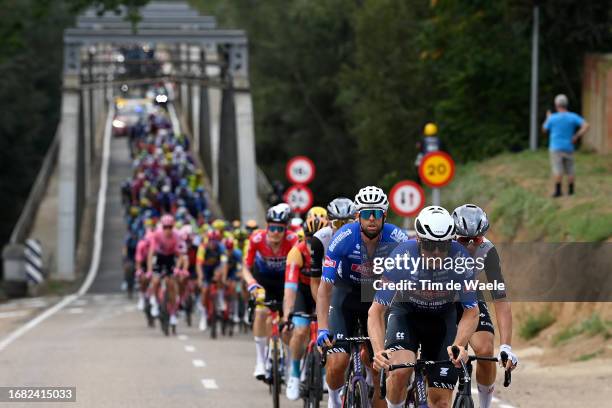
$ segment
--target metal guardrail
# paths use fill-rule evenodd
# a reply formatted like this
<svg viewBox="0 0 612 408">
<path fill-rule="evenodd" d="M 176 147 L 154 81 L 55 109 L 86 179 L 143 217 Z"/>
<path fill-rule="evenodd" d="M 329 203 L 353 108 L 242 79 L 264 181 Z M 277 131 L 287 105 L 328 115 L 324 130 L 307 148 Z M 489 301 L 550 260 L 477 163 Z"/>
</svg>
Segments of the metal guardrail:
<svg viewBox="0 0 612 408">
<path fill-rule="evenodd" d="M 36 213 L 47 188 L 49 180 L 53 172 L 53 168 L 57 161 L 58 154 L 61 128 L 59 123 L 53 140 L 49 147 L 37 176 L 33 184 L 25 204 L 18 220 L 14 227 L 10 237 L 9 244 L 15 244 L 24 242 L 35 220 Z"/>
</svg>

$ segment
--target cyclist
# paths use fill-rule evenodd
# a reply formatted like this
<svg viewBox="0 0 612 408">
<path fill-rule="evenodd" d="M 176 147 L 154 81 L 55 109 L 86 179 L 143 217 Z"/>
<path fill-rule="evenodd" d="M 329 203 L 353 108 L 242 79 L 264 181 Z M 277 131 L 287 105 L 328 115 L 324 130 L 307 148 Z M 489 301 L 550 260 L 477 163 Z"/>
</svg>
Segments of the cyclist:
<svg viewBox="0 0 612 408">
<path fill-rule="evenodd" d="M 221 282 L 223 275 L 227 273 L 225 269 L 227 268 L 227 257 L 226 250 L 221 241 L 221 233 L 216 229 L 208 230 L 207 239 L 201 243 L 198 249 L 196 261 L 196 271 L 198 280 L 201 284 L 201 315 L 199 325 L 199 330 L 204 332 L 207 328 L 207 320 L 212 316 L 213 310 L 207 310 L 207 306 L 210 302 L 209 295 L 209 287 L 212 281 Z"/>
<path fill-rule="evenodd" d="M 475 280 L 484 271 L 487 281 L 491 283 L 495 282 L 504 283 L 502 274 L 499 255 L 493 243 L 484 236 L 489 228 L 489 222 L 486 213 L 480 208 L 472 204 L 465 204 L 455 209 L 452 215 L 456 229 L 457 241 L 465 247 L 474 259 L 483 259 L 482 269 L 475 268 Z M 494 301 L 495 313 L 500 333 L 500 352 L 505 351 L 509 357 L 506 368 L 512 370 L 518 363 L 518 358 L 512 351 L 511 345 L 512 331 L 512 316 L 510 303 L 506 298 L 506 292 L 493 290 L 489 292 Z M 479 316 L 478 327 L 469 342 L 476 355 L 483 356 L 494 356 L 494 327 L 486 303 L 479 292 L 478 300 Z M 496 371 L 494 363 L 478 360 L 476 368 L 476 374 L 477 386 L 481 408 L 486 408 L 490 407 L 493 396 Z"/>
<path fill-rule="evenodd" d="M 250 294 L 258 298 L 265 297 L 266 301 L 275 300 L 282 303 L 283 296 L 284 276 L 287 255 L 297 241 L 297 236 L 286 229 L 289 218 L 289 211 L 287 207 L 279 205 L 268 209 L 266 216 L 267 226 L 266 230 L 259 230 L 250 235 L 248 247 L 243 266 L 243 276 Z M 269 314 L 266 307 L 257 304 L 256 308 L 253 329 L 256 348 L 256 363 L 253 375 L 260 380 L 265 379 L 265 350 L 270 332 L 270 328 L 267 323 Z"/>
<path fill-rule="evenodd" d="M 159 288 L 160 279 L 164 279 L 174 273 L 174 268 L 179 260 L 186 254 L 186 250 L 185 246 L 174 227 L 175 223 L 173 216 L 167 214 L 161 217 L 161 229 L 156 230 L 151 237 L 151 242 L 148 259 L 148 267 L 147 271 L 153 271 L 152 286 L 153 292 L 150 298 L 151 306 L 151 314 L 155 317 L 159 315 L 159 307 L 156 295 Z M 171 302 L 169 310 L 170 318 L 170 325 L 175 326 L 177 322 L 175 302 Z M 178 294 L 178 289 L 173 279 L 167 279 L 167 289 L 169 294 Z"/>
<path fill-rule="evenodd" d="M 330 223 L 315 233 L 311 241 L 312 258 L 311 271 L 311 287 L 315 297 L 318 291 L 322 273 L 324 255 L 334 233 L 341 227 L 347 223 L 354 221 L 356 212 L 355 206 L 352 200 L 344 197 L 340 197 L 331 201 L 327 207 L 327 213 Z"/>
<path fill-rule="evenodd" d="M 324 259 L 322 278 L 317 295 L 318 345 L 331 347 L 333 340 L 359 335 L 358 328 L 359 323 L 364 333 L 367 328 L 368 310 L 371 302 L 362 300 L 362 289 L 366 298 L 373 296 L 373 260 L 377 257 L 382 257 L 388 254 L 393 244 L 404 242 L 408 239 L 404 232 L 397 226 L 385 222 L 389 203 L 386 195 L 379 187 L 370 186 L 360 189 L 354 200 L 359 216 L 359 222 L 344 225 L 333 236 Z M 329 396 L 328 407 L 341 407 L 340 392 L 344 383 L 344 375 L 349 363 L 349 355 L 344 347 L 335 346 L 329 352 L 326 369 Z M 368 369 L 368 379 L 371 384 L 372 376 Z"/>
<path fill-rule="evenodd" d="M 306 215 L 306 220 L 303 227 L 305 238 L 292 248 L 287 257 L 283 306 L 283 321 L 287 322 L 290 313 L 295 311 L 310 314 L 316 311 L 314 298 L 317 294 L 312 292 L 310 281 L 311 251 L 310 243 L 315 232 L 326 226 L 328 222 L 326 210 L 321 207 L 312 207 Z M 300 364 L 304 351 L 304 345 L 308 338 L 310 321 L 302 317 L 293 317 L 292 322 L 294 328 L 289 344 L 291 355 L 291 368 L 286 390 L 287 399 L 294 400 L 299 399 L 300 377 Z"/>
<path fill-rule="evenodd" d="M 251 219 L 247 221 L 245 225 L 245 228 L 249 236 L 255 231 L 259 228 L 256 220 Z"/>
<path fill-rule="evenodd" d="M 225 289 L 225 295 L 229 306 L 227 310 L 228 318 L 231 318 L 234 323 L 240 323 L 239 314 L 239 309 L 237 289 L 238 282 L 241 280 L 242 260 L 243 256 L 242 251 L 236 247 L 235 242 L 233 238 L 224 238 L 223 244 L 227 252 L 227 270 L 226 274 L 223 278 Z"/>
<path fill-rule="evenodd" d="M 375 369 L 387 368 L 390 363 L 414 362 L 420 345 L 422 360 L 445 360 L 452 356 L 451 346 L 458 345 L 461 351 L 459 358 L 451 362 L 459 366 L 458 359 L 467 360 L 467 343 L 477 325 L 478 311 L 475 293 L 466 289 L 465 283 L 473 277 L 473 271 L 467 259 L 473 260 L 465 249 L 453 239 L 455 227 L 452 217 L 443 207 L 431 206 L 422 209 L 414 222 L 418 238 L 399 245 L 388 258 L 406 257 L 402 265 L 385 269 L 381 283 L 411 282 L 415 286 L 396 291 L 392 288 L 379 286 L 373 303 L 369 311 L 368 331 L 375 354 Z M 458 378 L 457 371 L 453 369 L 449 360 L 448 366 L 435 366 L 427 368 L 428 390 L 429 407 L 448 407 L 452 396 L 452 391 Z M 401 369 L 391 373 L 387 381 L 387 407 L 400 408 L 405 406 L 406 390 L 412 373 L 412 369 Z M 458 294 L 464 310 L 462 317 L 457 326 L 455 299 Z M 443 285 L 443 289 L 422 287 L 422 281 Z M 461 290 L 452 292 L 445 285 L 450 282 L 460 284 Z M 385 331 L 385 314 L 390 306 L 390 310 Z"/>
</svg>

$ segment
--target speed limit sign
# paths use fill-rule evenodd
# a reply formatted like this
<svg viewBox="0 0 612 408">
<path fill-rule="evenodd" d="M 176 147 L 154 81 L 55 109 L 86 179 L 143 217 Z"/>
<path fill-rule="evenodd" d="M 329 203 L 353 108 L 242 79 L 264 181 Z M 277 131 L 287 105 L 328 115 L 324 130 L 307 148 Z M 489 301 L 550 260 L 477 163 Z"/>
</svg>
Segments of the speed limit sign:
<svg viewBox="0 0 612 408">
<path fill-rule="evenodd" d="M 284 195 L 284 201 L 289 204 L 292 210 L 297 213 L 305 213 L 312 206 L 313 202 L 313 194 L 311 190 L 307 186 L 301 185 L 291 185 L 286 191 Z"/>
<path fill-rule="evenodd" d="M 292 183 L 297 184 L 308 184 L 314 179 L 315 175 L 315 168 L 314 164 L 312 160 L 305 156 L 295 156 L 287 162 L 286 171 L 286 176 L 288 180 Z"/>
<path fill-rule="evenodd" d="M 425 201 L 425 195 L 423 189 L 416 183 L 409 180 L 401 181 L 394 185 L 390 193 L 390 204 L 394 212 L 401 216 L 408 217 L 416 215 L 424 205 Z"/>
<path fill-rule="evenodd" d="M 444 152 L 440 151 L 427 153 L 422 159 L 419 168 L 419 176 L 424 183 L 430 187 L 437 188 L 447 185 L 453 178 L 455 170 L 455 165 L 451 156 Z"/>
</svg>

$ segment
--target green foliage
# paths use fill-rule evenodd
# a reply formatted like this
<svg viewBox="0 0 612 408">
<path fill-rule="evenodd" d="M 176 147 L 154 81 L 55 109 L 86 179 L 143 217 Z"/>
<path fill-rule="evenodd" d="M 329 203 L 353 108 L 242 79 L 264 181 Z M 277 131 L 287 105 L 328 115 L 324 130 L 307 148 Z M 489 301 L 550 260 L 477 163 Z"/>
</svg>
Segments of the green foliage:
<svg viewBox="0 0 612 408">
<path fill-rule="evenodd" d="M 284 164 L 289 156 L 300 153 L 312 157 L 320 171 L 313 185 L 317 203 L 341 194 L 351 196 L 361 185 L 375 183 L 390 186 L 400 179 L 414 177 L 415 144 L 426 121 L 438 122 L 441 139 L 459 163 L 478 160 L 509 150 L 517 151 L 526 147 L 528 134 L 531 56 L 532 0 L 476 1 L 443 0 L 435 1 L 351 0 L 272 0 L 263 2 L 207 0 L 191 0 L 201 11 L 216 15 L 224 25 L 248 30 L 251 54 L 251 80 L 255 111 L 258 161 L 270 178 L 283 179 Z M 612 43 L 608 0 L 585 2 L 561 0 L 542 4 L 541 11 L 540 120 L 557 92 L 569 94 L 573 110 L 580 111 L 581 67 L 585 52 L 609 50 Z M 538 207 L 538 200 L 526 204 L 523 212 Z M 518 198 L 522 193 L 514 191 L 505 199 Z M 584 234 L 579 225 L 575 227 L 576 234 Z"/>
<path fill-rule="evenodd" d="M 551 325 L 555 322 L 555 318 L 547 309 L 537 314 L 530 315 L 522 324 L 519 330 L 519 333 L 522 338 L 526 340 L 529 340 L 536 337 L 540 332 Z"/>
<path fill-rule="evenodd" d="M 595 352 L 583 354 L 572 360 L 576 362 L 581 362 L 590 360 L 594 358 L 603 353 L 603 350 L 599 350 Z"/>
</svg>

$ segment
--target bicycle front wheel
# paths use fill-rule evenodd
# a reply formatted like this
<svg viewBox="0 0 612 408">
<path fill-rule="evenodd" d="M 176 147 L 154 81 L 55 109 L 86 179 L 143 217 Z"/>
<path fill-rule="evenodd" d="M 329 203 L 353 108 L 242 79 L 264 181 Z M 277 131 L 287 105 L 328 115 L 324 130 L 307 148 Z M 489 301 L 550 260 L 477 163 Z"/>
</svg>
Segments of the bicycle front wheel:
<svg viewBox="0 0 612 408">
<path fill-rule="evenodd" d="M 306 380 L 303 388 L 304 408 L 319 408 L 323 393 L 321 357 L 317 349 L 315 347 L 308 355 L 306 361 Z"/>
<path fill-rule="evenodd" d="M 280 361 L 279 339 L 274 339 L 272 343 L 273 343 L 272 352 L 272 388 L 273 408 L 279 408 L 279 398 L 281 391 L 281 384 Z"/>
<path fill-rule="evenodd" d="M 369 408 L 370 404 L 369 403 L 369 397 L 368 386 L 365 380 L 359 380 L 355 385 L 353 392 L 353 400 L 354 402 L 353 407 L 358 408 Z"/>
</svg>

